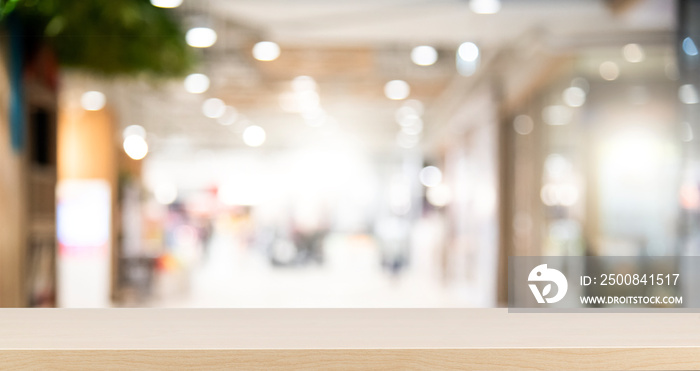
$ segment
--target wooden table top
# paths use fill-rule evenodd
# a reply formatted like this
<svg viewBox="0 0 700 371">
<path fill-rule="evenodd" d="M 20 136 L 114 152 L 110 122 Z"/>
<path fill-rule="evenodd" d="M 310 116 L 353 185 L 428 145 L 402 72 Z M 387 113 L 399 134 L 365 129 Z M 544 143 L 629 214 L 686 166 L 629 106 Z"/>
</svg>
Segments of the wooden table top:
<svg viewBox="0 0 700 371">
<path fill-rule="evenodd" d="M 289 369 L 301 365 L 303 369 L 311 368 L 322 360 L 322 369 L 349 368 L 359 365 L 363 368 L 406 369 L 422 358 L 433 369 L 503 368 L 560 369 L 635 369 L 677 369 L 700 368 L 700 314 L 690 313 L 576 313 L 508 313 L 506 309 L 80 309 L 1 309 L 0 314 L 0 364 L 25 366 L 28 359 L 40 365 L 58 366 L 57 359 L 72 360 L 68 368 L 80 368 L 83 359 L 90 368 L 114 365 L 127 367 L 135 365 L 124 363 L 142 356 L 156 363 L 142 363 L 156 368 L 190 363 L 172 363 L 177 359 L 190 361 L 192 366 L 218 368 L 225 364 L 227 368 Z M 225 363 L 208 363 L 217 359 Z M 295 364 L 284 362 L 296 358 Z M 297 357 L 312 363 L 306 364 Z"/>
</svg>

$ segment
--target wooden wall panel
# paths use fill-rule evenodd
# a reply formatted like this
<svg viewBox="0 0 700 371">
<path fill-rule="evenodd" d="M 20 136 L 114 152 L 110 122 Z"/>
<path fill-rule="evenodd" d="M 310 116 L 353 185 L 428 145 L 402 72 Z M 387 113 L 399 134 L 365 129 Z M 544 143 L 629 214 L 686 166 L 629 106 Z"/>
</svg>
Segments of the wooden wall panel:
<svg viewBox="0 0 700 371">
<path fill-rule="evenodd" d="M 24 306 L 23 267 L 24 263 L 25 229 L 25 220 L 23 176 L 23 159 L 21 154 L 15 153 L 11 145 L 9 121 L 9 83 L 7 73 L 7 38 L 0 37 L 0 307 L 13 307 Z"/>
</svg>

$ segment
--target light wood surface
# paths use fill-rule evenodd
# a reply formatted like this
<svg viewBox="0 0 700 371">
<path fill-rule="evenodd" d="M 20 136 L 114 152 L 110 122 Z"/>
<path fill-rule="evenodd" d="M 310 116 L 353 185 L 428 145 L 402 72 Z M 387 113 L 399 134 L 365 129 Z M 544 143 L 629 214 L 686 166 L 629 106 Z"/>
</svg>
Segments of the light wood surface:
<svg viewBox="0 0 700 371">
<path fill-rule="evenodd" d="M 504 309 L 115 309 L 95 310 L 73 309 L 2 309 L 0 315 L 0 369 L 135 369 L 295 369 L 532 369 L 700 369 L 700 315 L 683 313 L 665 314 L 533 314 L 509 313 Z"/>
</svg>

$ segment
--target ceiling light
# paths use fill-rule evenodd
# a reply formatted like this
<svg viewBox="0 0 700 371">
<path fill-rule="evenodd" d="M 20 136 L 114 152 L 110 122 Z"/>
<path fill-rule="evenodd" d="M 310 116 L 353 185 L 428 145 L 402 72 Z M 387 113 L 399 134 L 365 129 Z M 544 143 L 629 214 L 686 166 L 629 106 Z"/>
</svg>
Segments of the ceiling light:
<svg viewBox="0 0 700 371">
<path fill-rule="evenodd" d="M 610 61 L 606 61 L 601 64 L 599 68 L 599 72 L 602 78 L 608 81 L 612 81 L 618 78 L 620 73 L 619 66 L 615 63 Z"/>
<path fill-rule="evenodd" d="M 426 166 L 420 171 L 419 176 L 420 182 L 426 187 L 433 187 L 439 185 L 442 181 L 442 173 L 438 167 L 432 166 Z"/>
<path fill-rule="evenodd" d="M 249 126 L 243 131 L 242 138 L 245 144 L 251 147 L 257 147 L 261 145 L 265 142 L 266 138 L 266 133 L 264 129 L 259 126 L 253 125 Z"/>
<path fill-rule="evenodd" d="M 458 57 L 465 61 L 472 62 L 477 60 L 479 56 L 479 48 L 474 43 L 470 42 L 465 42 L 459 46 L 458 51 Z"/>
<path fill-rule="evenodd" d="M 210 98 L 205 100 L 202 106 L 202 110 L 205 116 L 211 118 L 218 118 L 224 115 L 226 111 L 226 106 L 224 102 L 220 99 L 216 98 Z"/>
<path fill-rule="evenodd" d="M 586 94 L 584 90 L 579 87 L 571 86 L 573 87 L 566 88 L 563 92 L 562 97 L 564 101 L 568 106 L 573 107 L 578 107 L 582 106 L 585 102 L 586 98 Z"/>
<path fill-rule="evenodd" d="M 628 62 L 635 63 L 641 62 L 644 60 L 645 56 L 644 52 L 640 45 L 632 43 L 624 46 L 622 51 L 624 57 Z"/>
<path fill-rule="evenodd" d="M 129 135 L 124 139 L 123 146 L 125 153 L 131 158 L 135 160 L 141 160 L 147 155 L 148 151 L 148 146 L 145 140 L 141 136 L 137 135 Z"/>
<path fill-rule="evenodd" d="M 481 14 L 494 14 L 500 12 L 501 4 L 500 0 L 471 0 L 469 4 L 470 8 L 474 13 Z"/>
<path fill-rule="evenodd" d="M 385 94 L 387 98 L 394 100 L 402 100 L 408 97 L 410 93 L 410 87 L 406 81 L 400 80 L 393 80 L 386 83 L 384 89 Z"/>
<path fill-rule="evenodd" d="M 678 95 L 681 102 L 685 104 L 696 104 L 700 102 L 700 98 L 699 97 L 698 92 L 694 85 L 690 84 L 684 84 L 679 88 Z"/>
<path fill-rule="evenodd" d="M 150 0 L 151 4 L 156 7 L 163 8 L 175 8 L 181 5 L 183 1 L 184 0 Z"/>
<path fill-rule="evenodd" d="M 411 60 L 416 64 L 420 66 L 427 66 L 432 65 L 436 62 L 438 58 L 438 54 L 435 48 L 428 46 L 418 46 L 412 49 L 411 56 Z"/>
<path fill-rule="evenodd" d="M 276 43 L 269 41 L 262 41 L 254 45 L 253 50 L 253 55 L 255 59 L 262 61 L 270 61 L 274 60 L 278 58 L 280 54 L 280 47 Z"/>
<path fill-rule="evenodd" d="M 231 125 L 236 122 L 236 121 L 239 117 L 238 111 L 233 107 L 229 106 L 226 106 L 223 115 L 222 115 L 217 119 L 219 123 L 220 124 L 226 126 Z"/>
<path fill-rule="evenodd" d="M 184 86 L 186 91 L 190 93 L 196 94 L 200 94 L 206 92 L 210 85 L 210 79 L 206 75 L 198 73 L 187 75 L 184 81 Z"/>
<path fill-rule="evenodd" d="M 96 111 L 100 110 L 105 106 L 106 102 L 106 98 L 104 94 L 98 91 L 89 91 L 84 93 L 81 97 L 81 105 L 85 110 L 92 111 Z"/>
<path fill-rule="evenodd" d="M 518 134 L 522 135 L 526 135 L 532 132 L 534 128 L 534 123 L 531 117 L 527 115 L 521 114 L 514 118 L 513 125 L 514 129 Z"/>
<path fill-rule="evenodd" d="M 694 56 L 698 55 L 698 51 L 697 47 L 694 42 L 690 37 L 686 37 L 683 41 L 682 44 L 682 48 L 685 53 L 690 56 Z"/>
<path fill-rule="evenodd" d="M 186 36 L 186 40 L 187 44 L 193 47 L 200 48 L 207 48 L 212 46 L 217 40 L 217 34 L 213 29 L 205 27 L 197 27 L 191 29 L 187 31 Z"/>
</svg>

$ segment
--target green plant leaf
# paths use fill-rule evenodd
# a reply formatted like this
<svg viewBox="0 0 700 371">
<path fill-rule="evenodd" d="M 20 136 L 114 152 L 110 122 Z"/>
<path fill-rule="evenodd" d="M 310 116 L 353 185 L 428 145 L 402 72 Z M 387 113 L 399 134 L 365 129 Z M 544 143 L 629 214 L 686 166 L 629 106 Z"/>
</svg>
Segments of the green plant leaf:
<svg viewBox="0 0 700 371">
<path fill-rule="evenodd" d="M 184 33 L 173 11 L 152 6 L 148 0 L 125 0 L 111 1 L 89 0 L 25 0 L 19 2 L 14 12 L 20 19 L 25 29 L 25 34 L 31 37 L 41 36 L 55 51 L 61 65 L 82 70 L 99 75 L 108 76 L 145 74 L 160 77 L 182 76 L 192 68 L 195 62 L 194 53 L 185 41 Z"/>
</svg>

